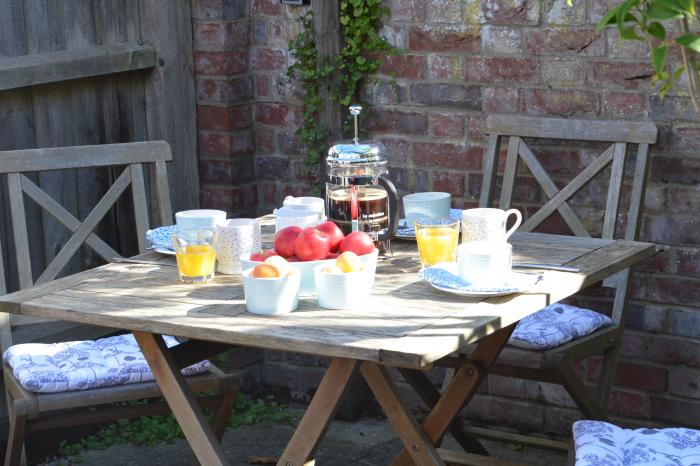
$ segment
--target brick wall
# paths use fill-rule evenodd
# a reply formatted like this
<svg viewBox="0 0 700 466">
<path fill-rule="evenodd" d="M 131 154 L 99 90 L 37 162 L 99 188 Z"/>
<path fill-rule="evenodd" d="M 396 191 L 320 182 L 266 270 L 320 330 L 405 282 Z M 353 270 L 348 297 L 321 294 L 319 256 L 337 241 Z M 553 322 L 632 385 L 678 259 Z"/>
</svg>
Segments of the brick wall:
<svg viewBox="0 0 700 466">
<path fill-rule="evenodd" d="M 648 92 L 650 70 L 644 47 L 619 41 L 614 30 L 596 33 L 593 24 L 607 9 L 603 0 L 576 1 L 571 9 L 564 0 L 385 0 L 391 11 L 383 33 L 405 53 L 387 57 L 377 77 L 362 87 L 362 97 L 373 106 L 361 125 L 390 149 L 391 175 L 402 193 L 438 189 L 451 192 L 457 206 L 474 206 L 478 198 L 485 141 L 481 128 L 487 113 L 517 113 L 584 118 L 653 120 L 660 129 L 660 141 L 654 148 L 641 239 L 661 244 L 663 251 L 634 271 L 629 320 L 610 408 L 614 415 L 629 424 L 669 423 L 700 427 L 700 236 L 695 212 L 700 205 L 700 120 L 687 99 L 674 94 L 662 100 Z M 205 205 L 218 205 L 242 211 L 257 204 L 261 212 L 280 204 L 283 195 L 308 193 L 310 174 L 293 131 L 299 123 L 298 90 L 285 74 L 290 58 L 285 44 L 298 30 L 296 19 L 306 8 L 281 6 L 276 0 L 229 1 L 195 0 L 196 31 L 200 142 Z M 493 377 L 468 409 L 472 417 L 532 431 L 566 432 L 579 413 L 563 390 L 555 386 Z M 296 360 L 294 355 L 268 355 L 261 379 L 269 385 L 288 388 L 301 399 L 309 396 L 309 385 L 323 370 L 322 360 Z M 562 183 L 592 160 L 601 148 L 590 145 L 567 147 L 541 145 L 536 152 L 557 183 Z M 580 192 L 571 202 L 592 232 L 600 230 L 603 189 L 593 186 Z M 535 182 L 524 171 L 513 200 L 527 214 L 544 199 Z M 593 288 L 579 302 L 601 310 L 609 308 L 610 294 Z M 594 381 L 599 361 L 591 359 L 579 369 Z M 549 231 L 561 231 L 563 221 L 555 216 L 544 227 Z"/>
</svg>

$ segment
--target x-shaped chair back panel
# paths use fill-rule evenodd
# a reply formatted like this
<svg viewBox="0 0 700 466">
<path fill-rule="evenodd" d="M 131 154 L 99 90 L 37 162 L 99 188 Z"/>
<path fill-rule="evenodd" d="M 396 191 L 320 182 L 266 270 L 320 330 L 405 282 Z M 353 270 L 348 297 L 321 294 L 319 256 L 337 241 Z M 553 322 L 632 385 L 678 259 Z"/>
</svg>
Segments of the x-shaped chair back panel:
<svg viewBox="0 0 700 466">
<path fill-rule="evenodd" d="M 492 116 L 486 119 L 485 131 L 489 136 L 480 201 L 480 207 L 490 207 L 493 203 L 501 140 L 504 136 L 509 138 L 499 205 L 500 209 L 508 209 L 511 204 L 519 160 L 523 161 L 541 187 L 548 199 L 543 206 L 528 218 L 520 228 L 524 231 L 532 231 L 557 210 L 575 235 L 587 237 L 592 236 L 567 202 L 608 165 L 612 165 L 607 195 L 602 233 L 603 239 L 614 239 L 627 156 L 627 143 L 638 144 L 624 240 L 634 240 L 639 232 L 648 169 L 649 145 L 655 143 L 657 138 L 657 129 L 653 123 L 614 121 L 601 121 L 521 116 Z M 560 190 L 523 138 L 529 138 L 610 143 L 608 147 Z M 626 296 L 627 272 L 612 278 L 604 285 L 618 288 L 613 309 L 613 319 L 618 323 L 622 322 Z"/>
<path fill-rule="evenodd" d="M 21 150 L 0 152 L 0 175 L 6 173 L 20 290 L 33 286 L 33 281 L 25 211 L 24 195 L 30 198 L 72 232 L 71 236 L 37 279 L 37 285 L 52 280 L 58 275 L 78 249 L 85 243 L 107 261 L 120 256 L 114 249 L 92 232 L 126 189 L 131 185 L 139 250 L 143 253 L 147 247 L 145 235 L 149 227 L 148 204 L 143 171 L 143 163 L 155 163 L 155 181 L 161 225 L 168 225 L 172 222 L 166 165 L 172 158 L 168 144 L 163 141 L 152 141 L 120 144 Z M 27 177 L 25 173 L 93 167 L 107 167 L 112 166 L 127 166 L 89 214 L 81 221 Z M 0 253 L 0 292 L 6 292 Z"/>
</svg>

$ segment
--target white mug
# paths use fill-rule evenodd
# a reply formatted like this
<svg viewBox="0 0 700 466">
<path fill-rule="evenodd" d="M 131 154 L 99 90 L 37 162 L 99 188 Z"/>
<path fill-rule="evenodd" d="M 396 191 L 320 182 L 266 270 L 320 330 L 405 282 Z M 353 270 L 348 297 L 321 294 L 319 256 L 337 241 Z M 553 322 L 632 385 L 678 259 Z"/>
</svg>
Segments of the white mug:
<svg viewBox="0 0 700 466">
<path fill-rule="evenodd" d="M 236 219 L 228 220 L 226 222 L 217 226 L 218 235 L 217 256 L 217 271 L 223 274 L 233 274 L 240 273 L 242 268 L 240 257 L 245 254 L 252 254 L 261 250 L 261 228 L 258 220 L 250 218 L 240 218 Z"/>
<path fill-rule="evenodd" d="M 289 207 L 282 207 L 275 210 L 274 213 L 276 217 L 276 232 L 290 226 L 297 226 L 303 229 L 317 225 L 321 220 L 317 212 L 304 209 L 297 209 Z"/>
<path fill-rule="evenodd" d="M 283 206 L 295 209 L 312 211 L 317 213 L 320 221 L 325 220 L 325 200 L 318 197 L 304 196 L 300 197 L 286 196 L 283 202 Z"/>
<path fill-rule="evenodd" d="M 472 241 L 458 246 L 457 257 L 459 276 L 470 285 L 485 288 L 506 286 L 512 267 L 512 247 L 508 242 L 494 241 Z"/>
<path fill-rule="evenodd" d="M 408 226 L 412 227 L 415 222 L 423 218 L 450 218 L 451 194 L 444 192 L 421 192 L 407 195 L 402 198 L 407 227 Z"/>
<path fill-rule="evenodd" d="M 509 237 L 520 225 L 522 221 L 522 214 L 516 209 L 511 209 L 507 211 L 494 208 L 475 208 L 462 211 L 461 226 L 462 242 L 477 241 L 492 241 L 505 242 Z M 514 224 L 510 229 L 506 231 L 506 224 L 507 220 L 510 215 L 515 215 L 516 219 Z"/>
</svg>

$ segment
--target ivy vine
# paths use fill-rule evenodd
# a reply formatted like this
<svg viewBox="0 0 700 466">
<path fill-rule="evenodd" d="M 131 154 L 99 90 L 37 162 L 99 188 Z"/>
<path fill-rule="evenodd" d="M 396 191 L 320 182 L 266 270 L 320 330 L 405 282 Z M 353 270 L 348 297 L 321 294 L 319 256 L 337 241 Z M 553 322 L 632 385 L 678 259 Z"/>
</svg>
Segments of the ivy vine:
<svg viewBox="0 0 700 466">
<path fill-rule="evenodd" d="M 380 61 L 378 57 L 380 52 L 391 53 L 395 50 L 379 32 L 382 26 L 382 17 L 388 13 L 388 9 L 382 4 L 382 0 L 341 0 L 339 6 L 339 20 L 341 27 L 341 49 L 336 57 L 320 56 L 316 48 L 314 14 L 310 11 L 300 19 L 302 28 L 299 34 L 289 45 L 289 49 L 296 61 L 287 70 L 288 76 L 297 78 L 303 91 L 302 100 L 303 121 L 296 133 L 307 150 L 306 162 L 309 166 L 318 164 L 322 157 L 329 135 L 328 129 L 319 123 L 319 116 L 322 104 L 320 91 L 325 87 L 331 88 L 331 100 L 344 107 L 357 101 L 358 88 L 361 81 L 377 71 Z M 338 83 L 333 83 L 332 78 L 336 72 L 338 76 Z"/>
</svg>

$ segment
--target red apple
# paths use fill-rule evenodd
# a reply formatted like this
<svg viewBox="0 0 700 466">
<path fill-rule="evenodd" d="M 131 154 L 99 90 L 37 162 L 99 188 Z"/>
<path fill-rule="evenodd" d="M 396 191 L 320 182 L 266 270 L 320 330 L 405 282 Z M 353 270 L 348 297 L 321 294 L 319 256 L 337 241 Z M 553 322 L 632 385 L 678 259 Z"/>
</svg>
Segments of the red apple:
<svg viewBox="0 0 700 466">
<path fill-rule="evenodd" d="M 295 246 L 295 255 L 302 261 L 324 260 L 330 251 L 330 239 L 329 235 L 315 228 L 307 228 L 302 231 L 296 239 Z"/>
<path fill-rule="evenodd" d="M 266 259 L 265 258 L 262 253 L 263 252 L 257 252 L 259 253 L 255 253 L 251 254 L 250 259 L 250 261 L 257 262 L 262 262 Z"/>
<path fill-rule="evenodd" d="M 316 230 L 317 229 L 326 233 L 330 236 L 331 252 L 337 252 L 341 242 L 345 237 L 341 229 L 332 221 L 326 221 L 316 226 Z"/>
<path fill-rule="evenodd" d="M 347 235 L 342 241 L 339 248 L 340 252 L 352 251 L 359 256 L 373 252 L 375 248 L 374 242 L 367 233 L 359 231 L 354 231 Z"/>
<path fill-rule="evenodd" d="M 287 262 L 300 262 L 300 259 L 295 255 L 294 255 L 286 258 Z"/>
<path fill-rule="evenodd" d="M 326 259 L 336 259 L 339 255 L 339 253 L 335 252 L 330 252 L 326 257 Z"/>
<path fill-rule="evenodd" d="M 272 256 L 280 255 L 273 249 L 266 249 L 268 250 L 263 249 L 261 252 L 263 259 L 264 260 Z"/>
<path fill-rule="evenodd" d="M 274 241 L 274 250 L 281 256 L 286 258 L 294 255 L 295 242 L 297 238 L 302 231 L 302 229 L 296 226 L 290 226 L 283 229 L 276 233 Z"/>
</svg>

